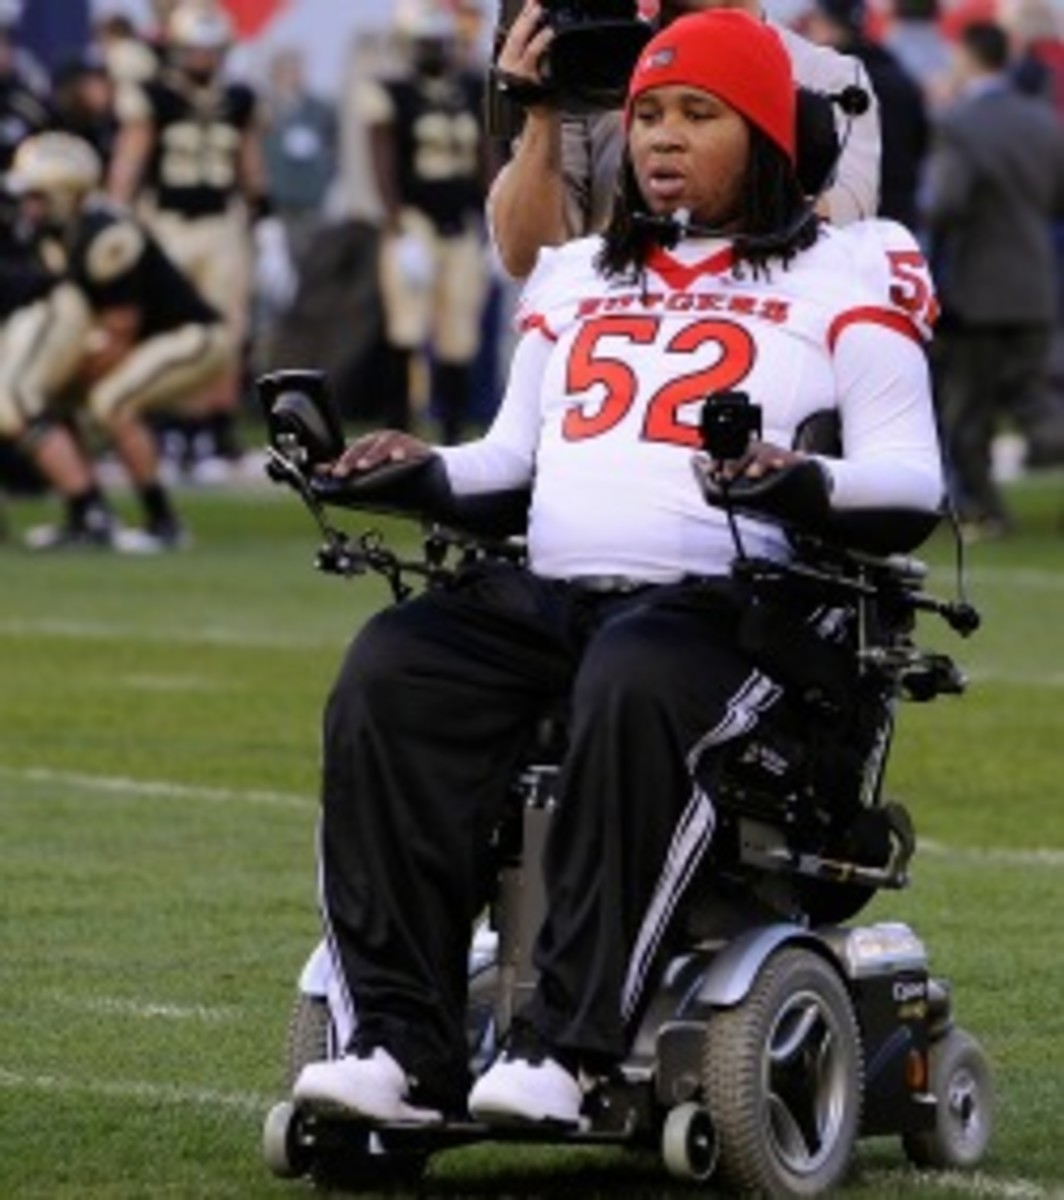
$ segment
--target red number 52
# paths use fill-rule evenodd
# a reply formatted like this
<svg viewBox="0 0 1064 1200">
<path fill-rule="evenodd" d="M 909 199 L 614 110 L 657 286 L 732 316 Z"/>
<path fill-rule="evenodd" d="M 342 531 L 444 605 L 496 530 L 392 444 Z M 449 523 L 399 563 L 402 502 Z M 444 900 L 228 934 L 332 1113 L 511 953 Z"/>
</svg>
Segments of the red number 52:
<svg viewBox="0 0 1064 1200">
<path fill-rule="evenodd" d="M 579 401 L 570 406 L 563 419 L 562 433 L 567 440 L 580 440 L 599 436 L 614 428 L 631 411 L 641 383 L 629 362 L 608 352 L 610 338 L 637 345 L 652 345 L 663 325 L 659 316 L 640 314 L 617 314 L 588 321 L 581 330 L 571 350 L 566 379 L 567 393 L 578 395 L 600 387 L 600 398 L 592 405 Z M 672 377 L 648 399 L 640 435 L 643 440 L 701 448 L 696 409 L 689 421 L 682 420 L 684 408 L 701 404 L 709 393 L 733 389 L 749 374 L 756 356 L 756 343 L 745 327 L 719 318 L 693 321 L 674 334 L 665 347 L 666 354 L 684 356 L 712 344 L 719 354 L 712 366 Z"/>
</svg>

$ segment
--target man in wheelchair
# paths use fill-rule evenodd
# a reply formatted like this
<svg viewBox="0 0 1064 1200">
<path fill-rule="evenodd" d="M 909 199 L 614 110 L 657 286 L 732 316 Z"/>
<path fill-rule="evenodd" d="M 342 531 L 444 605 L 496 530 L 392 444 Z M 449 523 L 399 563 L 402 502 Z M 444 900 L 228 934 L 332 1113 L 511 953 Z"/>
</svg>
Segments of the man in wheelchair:
<svg viewBox="0 0 1064 1200">
<path fill-rule="evenodd" d="M 579 1126 L 586 1078 L 606 1075 L 629 1051 L 675 921 L 696 874 L 728 873 L 745 852 L 771 863 L 774 846 L 735 847 L 737 811 L 753 816 L 778 793 L 763 781 L 822 772 L 849 812 L 797 805 L 798 841 L 827 864 L 834 855 L 865 863 L 870 886 L 903 861 L 910 832 L 900 818 L 860 832 L 861 792 L 873 788 L 885 718 L 879 695 L 864 696 L 855 663 L 858 606 L 812 579 L 777 607 L 756 602 L 736 563 L 783 564 L 794 552 L 784 524 L 791 501 L 816 514 L 821 525 L 892 509 L 912 517 L 913 543 L 932 527 L 944 493 L 924 348 L 936 307 L 927 268 L 910 234 L 891 222 L 869 221 L 840 231 L 821 226 L 795 175 L 795 97 L 788 58 L 770 27 L 727 9 L 680 19 L 650 41 L 634 71 L 626 109 L 628 140 L 614 215 L 604 235 L 544 251 L 520 301 L 521 336 L 498 417 L 482 440 L 437 450 L 393 430 L 361 437 L 322 471 L 322 492 L 356 504 L 363 486 L 390 488 L 412 506 L 446 512 L 479 496 L 530 487 L 526 563 L 480 560 L 443 585 L 375 615 L 350 645 L 325 711 L 320 873 L 328 944 L 348 1002 L 353 1037 L 336 1059 L 306 1065 L 293 1087 L 299 1107 L 380 1122 L 434 1123 L 468 1114 L 484 1125 L 546 1122 Z M 568 740 L 559 766 L 543 866 L 547 913 L 534 948 L 536 987 L 492 1065 L 471 1081 L 466 1029 L 469 933 L 494 884 L 493 835 L 540 713 L 565 698 Z M 838 420 L 838 454 L 803 450 L 799 430 L 825 408 Z M 810 732 L 826 751 L 804 762 Z M 795 900 L 815 908 L 815 888 Z"/>
</svg>

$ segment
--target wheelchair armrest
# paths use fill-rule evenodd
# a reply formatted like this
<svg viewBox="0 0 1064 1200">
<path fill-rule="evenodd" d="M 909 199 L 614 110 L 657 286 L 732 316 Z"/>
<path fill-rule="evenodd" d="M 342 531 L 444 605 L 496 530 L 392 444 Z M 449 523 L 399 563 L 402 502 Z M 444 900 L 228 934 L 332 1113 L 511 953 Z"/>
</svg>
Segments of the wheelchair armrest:
<svg viewBox="0 0 1064 1200">
<path fill-rule="evenodd" d="M 518 488 L 509 490 L 465 496 L 452 496 L 449 516 L 440 519 L 446 524 L 479 538 L 500 539 L 523 537 L 527 530 L 531 492 L 529 488 Z"/>
<path fill-rule="evenodd" d="M 475 538 L 500 539 L 523 535 L 526 529 L 530 491 L 524 488 L 464 496 L 454 495 L 442 459 L 434 455 L 420 461 L 386 464 L 369 471 L 341 479 L 330 476 L 314 476 L 309 483 L 311 491 L 323 504 L 421 519 L 445 525 Z"/>
<path fill-rule="evenodd" d="M 923 510 L 899 508 L 836 510 L 831 507 L 828 475 L 814 459 L 805 459 L 758 479 L 740 478 L 725 486 L 713 478 L 704 462 L 698 465 L 696 473 L 705 498 L 710 505 L 768 520 L 781 526 L 791 535 L 814 537 L 849 550 L 875 555 L 912 552 L 927 539 L 939 523 L 940 513 Z"/>
<path fill-rule="evenodd" d="M 928 539 L 940 523 L 941 513 L 926 510 L 893 508 L 831 511 L 821 535 L 826 540 L 865 554 L 880 556 L 912 553 Z"/>
<path fill-rule="evenodd" d="M 442 462 L 435 455 L 422 460 L 383 464 L 370 470 L 342 477 L 316 474 L 309 478 L 310 491 L 319 501 L 332 506 L 414 517 L 421 517 L 448 502 L 450 488 Z"/>
</svg>

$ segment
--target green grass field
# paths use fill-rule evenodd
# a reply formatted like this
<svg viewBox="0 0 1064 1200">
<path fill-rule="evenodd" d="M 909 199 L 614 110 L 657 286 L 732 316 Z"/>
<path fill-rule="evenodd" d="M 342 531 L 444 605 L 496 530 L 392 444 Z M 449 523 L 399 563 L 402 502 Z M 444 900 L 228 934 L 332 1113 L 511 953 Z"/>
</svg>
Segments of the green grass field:
<svg viewBox="0 0 1064 1200">
<path fill-rule="evenodd" d="M 346 638 L 387 595 L 379 581 L 339 582 L 313 572 L 314 531 L 293 496 L 265 489 L 235 493 L 191 492 L 181 498 L 196 540 L 188 553 L 150 560 L 82 555 L 31 557 L 14 542 L 23 527 L 55 512 L 51 502 L 23 501 L 10 507 L 11 537 L 0 556 L 0 1197 L 276 1197 L 306 1194 L 306 1186 L 273 1180 L 260 1160 L 260 1121 L 279 1089 L 284 1028 L 299 966 L 316 936 L 313 847 L 319 710 Z M 933 967 L 954 982 L 959 1019 L 983 1042 L 994 1064 L 1000 1108 L 992 1153 L 978 1176 L 925 1175 L 908 1168 L 896 1141 L 862 1142 L 847 1195 L 866 1197 L 986 1196 L 1013 1200 L 1064 1195 L 1064 821 L 1061 804 L 1064 721 L 1064 479 L 1048 476 L 1015 489 L 1024 533 L 970 552 L 971 592 L 985 615 L 985 629 L 968 644 L 930 622 L 924 639 L 958 655 L 974 681 L 968 697 L 904 710 L 890 788 L 910 805 L 925 843 L 907 893 L 878 898 L 870 915 L 911 920 L 931 948 Z M 422 1190 L 429 1195 L 671 1196 L 683 1194 L 650 1160 L 616 1152 L 474 1147 L 436 1158 Z M 929 548 L 936 591 L 952 588 L 945 540 Z"/>
</svg>

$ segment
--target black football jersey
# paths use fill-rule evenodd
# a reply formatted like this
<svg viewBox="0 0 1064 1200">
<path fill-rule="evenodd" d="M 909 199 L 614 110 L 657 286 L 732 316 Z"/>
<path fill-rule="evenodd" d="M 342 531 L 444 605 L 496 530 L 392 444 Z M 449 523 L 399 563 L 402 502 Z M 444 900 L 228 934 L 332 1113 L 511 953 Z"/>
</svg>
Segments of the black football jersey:
<svg viewBox="0 0 1064 1200">
<path fill-rule="evenodd" d="M 195 87 L 170 72 L 143 84 L 156 133 L 153 151 L 145 178 L 159 208 L 193 218 L 225 212 L 239 188 L 241 145 L 245 131 L 251 126 L 255 111 L 255 94 L 245 85 L 233 83 Z"/>
<path fill-rule="evenodd" d="M 470 212 L 480 213 L 483 203 L 483 182 L 481 169 L 482 125 L 482 90 L 479 79 L 469 74 L 455 77 L 425 80 L 399 79 L 384 82 L 395 109 L 394 129 L 397 145 L 398 183 L 402 202 L 416 208 L 432 218 L 442 233 L 453 232 L 461 228 Z"/>
<path fill-rule="evenodd" d="M 147 230 L 122 209 L 101 201 L 86 206 L 62 249 L 66 259 L 66 275 L 83 293 L 96 311 L 119 307 L 135 307 L 141 315 L 141 336 L 150 336 L 189 324 L 219 320 L 216 310 L 204 300 L 195 286 L 174 264 Z"/>
</svg>

